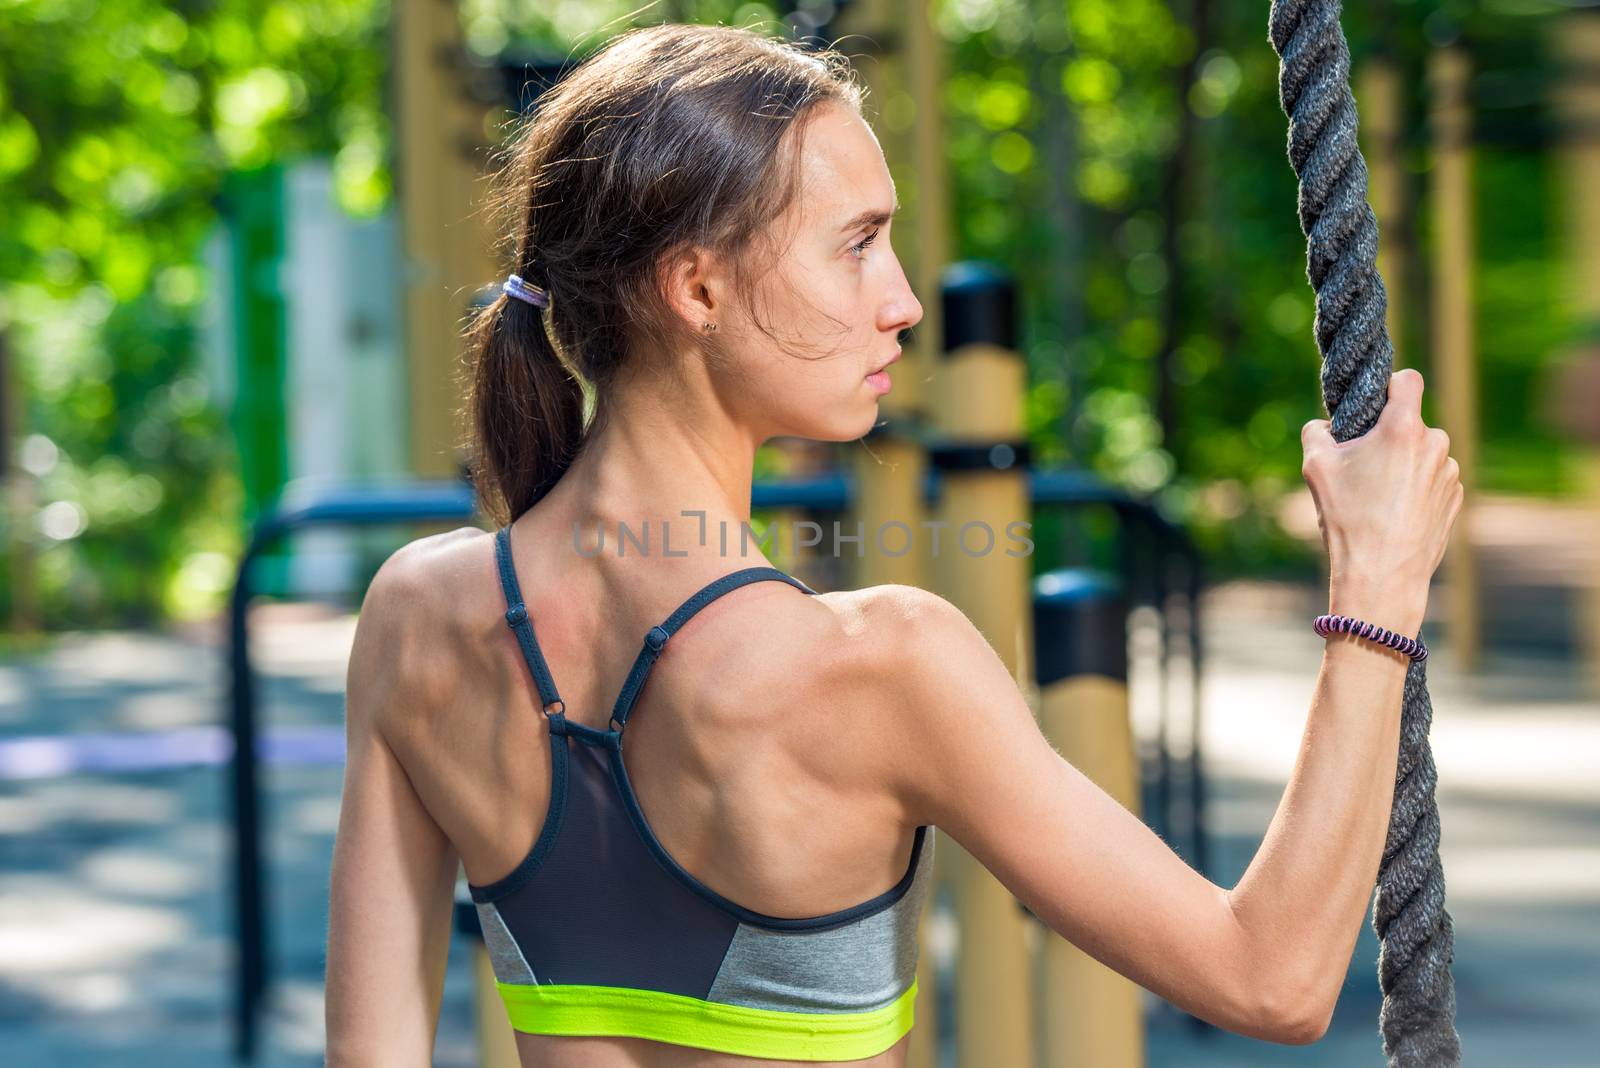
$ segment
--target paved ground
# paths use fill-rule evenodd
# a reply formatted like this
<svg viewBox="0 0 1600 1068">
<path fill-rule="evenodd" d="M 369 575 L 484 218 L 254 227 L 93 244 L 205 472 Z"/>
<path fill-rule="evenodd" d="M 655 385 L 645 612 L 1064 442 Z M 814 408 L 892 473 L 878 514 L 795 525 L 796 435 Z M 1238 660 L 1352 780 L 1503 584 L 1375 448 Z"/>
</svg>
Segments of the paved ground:
<svg viewBox="0 0 1600 1068">
<path fill-rule="evenodd" d="M 225 679 L 220 651 L 205 631 L 190 636 L 70 635 L 43 658 L 0 664 L 0 1065 L 214 1065 L 227 1063 L 231 945 L 221 739 L 216 729 Z M 1444 859 L 1456 929 L 1460 1027 L 1469 1064 L 1551 1068 L 1600 1064 L 1600 786 L 1600 705 L 1584 694 L 1568 649 L 1491 651 L 1478 677 L 1459 677 L 1446 637 L 1429 630 L 1435 754 L 1440 769 Z M 274 764 L 266 774 L 275 985 L 265 1064 L 319 1065 L 326 879 L 338 800 L 337 731 L 351 619 L 301 606 L 258 610 L 257 654 L 266 676 L 262 714 L 274 727 Z M 1325 606 L 1311 590 L 1242 584 L 1213 591 L 1206 602 L 1203 748 L 1211 786 L 1208 813 L 1214 832 L 1212 878 L 1230 883 L 1243 871 L 1268 823 L 1293 760 L 1322 647 L 1308 620 Z M 1331 1033 L 1311 1048 L 1277 1046 L 1192 1027 L 1186 1019 L 1150 998 L 1149 1066 L 1378 1065 L 1376 943 L 1368 929 L 1358 945 Z M 436 1065 L 472 1065 L 466 957 L 458 945 L 450 965 Z M 1153 727 L 1155 682 L 1146 663 L 1134 673 L 1135 723 L 1147 735 Z M 1133 634 L 1136 651 L 1149 637 L 1142 624 Z"/>
</svg>

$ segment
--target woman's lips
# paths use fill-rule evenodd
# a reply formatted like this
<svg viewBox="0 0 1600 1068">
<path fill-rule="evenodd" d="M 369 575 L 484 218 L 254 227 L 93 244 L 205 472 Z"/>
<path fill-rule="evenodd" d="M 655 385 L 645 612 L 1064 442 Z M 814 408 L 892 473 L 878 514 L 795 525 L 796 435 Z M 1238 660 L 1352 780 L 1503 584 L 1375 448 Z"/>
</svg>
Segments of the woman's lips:
<svg viewBox="0 0 1600 1068">
<path fill-rule="evenodd" d="M 881 395 L 889 392 L 892 384 L 887 372 L 887 368 L 901 357 L 901 350 L 898 346 L 894 355 L 877 370 L 865 376 L 865 381 L 876 391 Z"/>
</svg>

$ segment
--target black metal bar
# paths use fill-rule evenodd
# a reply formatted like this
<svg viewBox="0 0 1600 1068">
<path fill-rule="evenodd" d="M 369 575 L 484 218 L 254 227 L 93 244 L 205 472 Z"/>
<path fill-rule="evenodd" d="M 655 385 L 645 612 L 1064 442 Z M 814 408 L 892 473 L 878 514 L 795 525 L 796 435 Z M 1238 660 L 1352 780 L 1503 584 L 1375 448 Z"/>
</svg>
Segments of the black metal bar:
<svg viewBox="0 0 1600 1068">
<path fill-rule="evenodd" d="M 1203 588 L 1203 561 L 1198 553 L 1187 557 L 1187 594 L 1189 613 L 1192 735 L 1194 739 L 1192 752 L 1193 770 L 1191 778 L 1192 805 L 1195 821 L 1194 857 L 1196 869 L 1202 874 L 1207 874 L 1210 862 L 1205 816 L 1205 784 L 1203 770 L 1201 735 L 1203 725 L 1201 695 L 1202 648 L 1200 599 Z"/>
<path fill-rule="evenodd" d="M 257 804 L 257 763 L 255 750 L 254 685 L 248 652 L 246 611 L 250 594 L 248 565 L 255 553 L 247 552 L 240 565 L 230 604 L 231 729 L 235 748 L 231 760 L 231 794 L 235 844 L 233 873 L 238 946 L 235 1015 L 235 1059 L 247 1062 L 253 1060 L 257 1044 L 256 1009 L 266 982 L 264 914 L 264 896 L 260 876 L 260 822 Z"/>
<path fill-rule="evenodd" d="M 358 525 L 471 519 L 477 509 L 470 485 L 452 480 L 355 486 L 292 487 L 259 518 L 238 568 L 230 606 L 230 724 L 233 746 L 230 768 L 235 844 L 233 873 L 238 944 L 234 1059 L 252 1063 L 258 1048 L 260 1004 L 269 983 L 266 895 L 261 874 L 261 823 L 255 713 L 255 685 L 248 644 L 248 608 L 251 595 L 250 568 L 254 560 L 286 533 L 309 526 Z"/>
<path fill-rule="evenodd" d="M 1158 805 L 1169 842 L 1175 841 L 1175 829 L 1182 825 L 1173 819 L 1174 797 L 1172 786 L 1173 761 L 1170 756 L 1171 711 L 1170 706 L 1170 654 L 1172 634 L 1167 567 L 1170 556 L 1165 541 L 1158 536 L 1154 553 L 1155 565 L 1150 576 L 1153 589 L 1153 602 L 1157 612 L 1158 706 L 1160 749 L 1160 771 Z"/>
</svg>

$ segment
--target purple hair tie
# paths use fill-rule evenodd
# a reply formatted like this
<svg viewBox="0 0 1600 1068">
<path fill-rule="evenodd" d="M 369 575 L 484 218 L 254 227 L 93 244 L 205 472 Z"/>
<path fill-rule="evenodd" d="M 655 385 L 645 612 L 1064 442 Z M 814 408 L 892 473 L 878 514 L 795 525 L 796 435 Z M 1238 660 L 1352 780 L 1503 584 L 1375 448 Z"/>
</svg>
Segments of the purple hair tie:
<svg viewBox="0 0 1600 1068">
<path fill-rule="evenodd" d="M 525 282 L 518 274 L 511 274 L 502 285 L 502 291 L 509 295 L 538 307 L 548 307 L 549 303 L 548 294 L 542 289 Z"/>
<path fill-rule="evenodd" d="M 1324 614 L 1316 617 L 1313 626 L 1315 631 L 1324 638 L 1335 632 L 1352 633 L 1359 637 L 1376 642 L 1389 648 L 1402 652 L 1414 661 L 1424 661 L 1428 655 L 1428 650 L 1421 640 L 1403 636 L 1372 623 L 1337 614 Z"/>
</svg>

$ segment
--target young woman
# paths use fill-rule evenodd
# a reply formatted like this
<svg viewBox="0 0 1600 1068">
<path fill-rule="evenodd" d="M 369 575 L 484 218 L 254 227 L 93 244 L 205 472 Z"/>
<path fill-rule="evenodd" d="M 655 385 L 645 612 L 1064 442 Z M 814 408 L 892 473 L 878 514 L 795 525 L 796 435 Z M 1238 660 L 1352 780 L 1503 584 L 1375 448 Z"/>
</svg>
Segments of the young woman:
<svg viewBox="0 0 1600 1068">
<path fill-rule="evenodd" d="M 505 185 L 517 275 L 471 327 L 474 475 L 500 532 L 466 529 L 414 541 L 385 562 L 366 595 L 348 671 L 348 763 L 333 868 L 327 979 L 329 1065 L 427 1065 L 433 1045 L 458 864 L 470 884 L 524 1065 L 548 1068 L 826 1063 L 903 1065 L 915 994 L 916 934 L 937 832 L 951 835 L 1055 932 L 1174 1004 L 1222 1027 L 1277 1042 L 1310 1043 L 1324 1032 L 1374 885 L 1391 801 L 1406 653 L 1344 633 L 1329 636 L 1294 773 L 1259 852 L 1236 887 L 1213 885 L 1051 748 L 1001 660 L 962 613 L 934 594 L 900 585 L 816 595 L 744 542 L 756 448 L 777 435 L 848 443 L 872 427 L 901 335 L 923 316 L 890 244 L 896 192 L 844 60 L 729 27 L 664 25 L 623 34 L 554 87 L 512 145 Z M 1371 434 L 1336 445 L 1323 419 L 1304 425 L 1305 464 L 1331 561 L 1330 610 L 1414 636 L 1463 493 L 1445 434 L 1420 419 L 1421 375 L 1393 375 L 1387 409 Z M 574 371 L 593 387 L 592 413 Z"/>
</svg>

